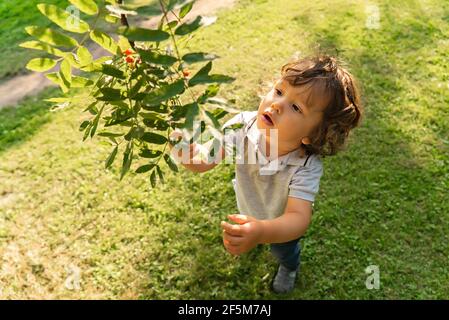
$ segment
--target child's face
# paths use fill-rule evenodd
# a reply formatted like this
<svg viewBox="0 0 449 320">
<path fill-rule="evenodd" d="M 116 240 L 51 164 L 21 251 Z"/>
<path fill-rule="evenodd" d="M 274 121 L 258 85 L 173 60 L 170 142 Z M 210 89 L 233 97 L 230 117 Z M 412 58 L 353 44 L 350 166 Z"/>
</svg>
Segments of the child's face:
<svg viewBox="0 0 449 320">
<path fill-rule="evenodd" d="M 257 125 L 258 129 L 277 129 L 278 139 L 278 150 L 283 153 L 292 151 L 300 147 L 302 143 L 309 144 L 312 131 L 320 124 L 327 102 L 324 94 L 318 94 L 318 90 L 311 90 L 310 85 L 297 86 L 293 86 L 283 79 L 277 81 L 271 90 L 260 103 L 258 110 Z M 261 130 L 265 135 L 269 143 L 269 130 Z M 308 99 L 312 91 L 313 93 L 313 99 Z"/>
</svg>

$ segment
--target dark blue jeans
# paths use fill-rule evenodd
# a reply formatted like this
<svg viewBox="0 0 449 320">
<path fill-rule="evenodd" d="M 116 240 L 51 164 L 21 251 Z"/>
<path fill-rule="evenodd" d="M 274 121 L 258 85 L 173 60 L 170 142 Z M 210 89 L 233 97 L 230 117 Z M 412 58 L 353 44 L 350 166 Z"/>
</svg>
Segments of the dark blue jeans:
<svg viewBox="0 0 449 320">
<path fill-rule="evenodd" d="M 270 244 L 272 254 L 278 261 L 281 264 L 285 267 L 291 270 L 295 270 L 299 268 L 300 260 L 300 256 L 301 248 L 299 242 L 300 238 L 284 243 L 276 243 Z"/>
</svg>

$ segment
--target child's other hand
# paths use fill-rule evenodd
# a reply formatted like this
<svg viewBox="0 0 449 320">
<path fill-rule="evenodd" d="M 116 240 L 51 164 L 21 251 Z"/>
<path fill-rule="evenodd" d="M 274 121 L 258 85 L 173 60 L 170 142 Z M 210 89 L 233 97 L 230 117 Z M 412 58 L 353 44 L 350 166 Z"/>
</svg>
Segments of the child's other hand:
<svg viewBox="0 0 449 320">
<path fill-rule="evenodd" d="M 234 255 L 239 255 L 248 252 L 260 243 L 262 232 L 262 226 L 261 221 L 252 217 L 245 215 L 236 214 L 232 215 L 228 215 L 228 219 L 239 224 L 231 224 L 224 221 L 220 222 L 223 229 L 223 242 L 225 247 L 228 252 Z"/>
</svg>

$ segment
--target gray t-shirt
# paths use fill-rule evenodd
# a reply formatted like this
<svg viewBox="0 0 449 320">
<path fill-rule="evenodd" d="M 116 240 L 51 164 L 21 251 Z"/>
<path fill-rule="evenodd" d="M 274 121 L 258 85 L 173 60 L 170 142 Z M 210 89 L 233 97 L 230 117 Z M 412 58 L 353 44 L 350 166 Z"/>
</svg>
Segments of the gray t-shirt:
<svg viewBox="0 0 449 320">
<path fill-rule="evenodd" d="M 256 159 L 256 161 L 236 161 L 236 173 L 233 182 L 238 208 L 240 213 L 264 220 L 277 218 L 283 214 L 289 197 L 301 198 L 313 203 L 319 188 L 320 179 L 323 173 L 322 162 L 318 155 L 313 155 L 301 157 L 298 149 L 284 155 L 270 160 L 265 157 L 264 146 L 264 136 L 257 127 L 256 123 L 257 111 L 245 111 L 238 114 L 226 122 L 222 128 L 225 132 L 225 149 L 227 153 L 227 160 L 232 149 L 232 145 L 239 142 L 242 147 L 242 153 L 237 152 L 237 159 L 241 153 L 245 159 Z M 224 130 L 233 124 L 243 124 L 242 128 L 235 130 Z"/>
</svg>

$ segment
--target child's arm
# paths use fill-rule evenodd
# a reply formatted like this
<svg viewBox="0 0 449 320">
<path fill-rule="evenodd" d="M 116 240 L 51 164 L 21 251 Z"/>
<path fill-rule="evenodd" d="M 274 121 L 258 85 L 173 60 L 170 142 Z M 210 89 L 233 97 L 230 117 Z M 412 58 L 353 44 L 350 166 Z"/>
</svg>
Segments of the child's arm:
<svg viewBox="0 0 449 320">
<path fill-rule="evenodd" d="M 211 163 L 208 163 L 201 160 L 200 163 L 193 163 L 192 159 L 199 153 L 199 147 L 197 143 L 193 143 L 189 145 L 189 157 L 187 162 L 179 161 L 185 168 L 193 172 L 200 173 L 208 171 L 212 169 L 225 157 L 225 151 L 223 147 L 220 148 L 219 153 L 221 153 L 221 158 L 218 158 L 219 161 L 215 161 Z M 183 151 L 181 148 L 175 156 L 179 159 L 184 159 L 183 155 Z M 179 136 L 179 132 L 174 132 L 170 137 L 175 138 Z M 172 150 L 174 146 L 169 142 L 169 149 Z"/>
<path fill-rule="evenodd" d="M 260 243 L 282 243 L 296 239 L 304 235 L 311 221 L 312 213 L 312 202 L 298 198 L 288 197 L 287 205 L 282 216 L 272 220 L 261 220 L 262 228 L 262 235 L 260 239 Z"/>
</svg>

